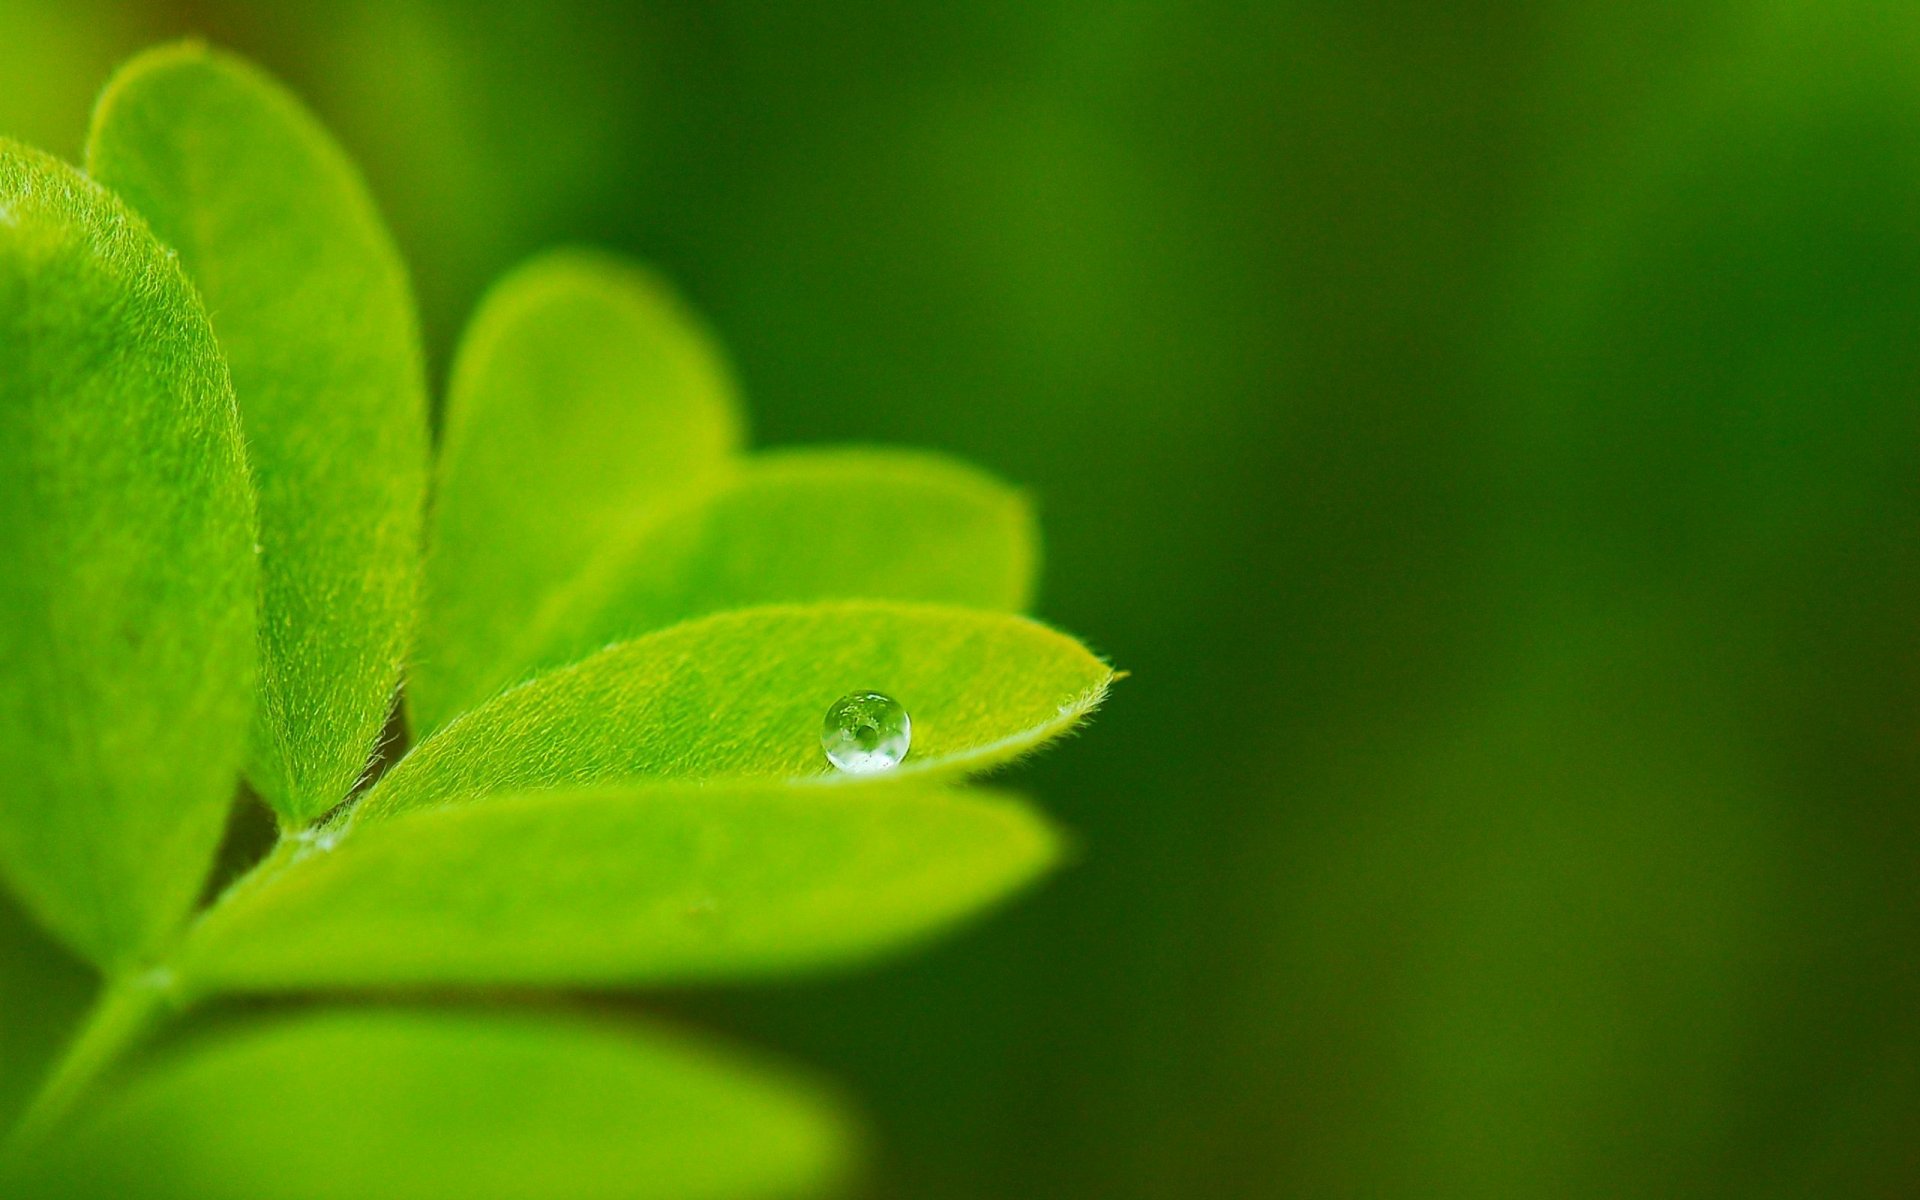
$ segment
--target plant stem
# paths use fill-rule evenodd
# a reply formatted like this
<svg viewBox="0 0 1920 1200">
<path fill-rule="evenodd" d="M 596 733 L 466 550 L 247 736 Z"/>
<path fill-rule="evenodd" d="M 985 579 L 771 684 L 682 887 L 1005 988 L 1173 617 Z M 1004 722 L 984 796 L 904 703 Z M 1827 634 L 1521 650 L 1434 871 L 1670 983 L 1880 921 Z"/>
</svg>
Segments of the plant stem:
<svg viewBox="0 0 1920 1200">
<path fill-rule="evenodd" d="M 30 1148 L 55 1126 L 94 1082 L 151 1030 L 157 1018 L 178 1003 L 164 971 L 143 971 L 108 981 L 80 1028 L 7 1139 L 2 1157 L 11 1158 Z"/>
<path fill-rule="evenodd" d="M 161 1019 L 189 1006 L 195 997 L 181 983 L 172 965 L 198 923 L 234 895 L 261 884 L 312 850 L 315 843 L 328 837 L 308 830 L 281 837 L 269 854 L 229 886 L 180 936 L 162 965 L 124 973 L 107 980 L 85 1020 L 10 1133 L 0 1145 L 0 1164 L 30 1150 L 56 1126 L 95 1082 L 146 1037 Z"/>
</svg>

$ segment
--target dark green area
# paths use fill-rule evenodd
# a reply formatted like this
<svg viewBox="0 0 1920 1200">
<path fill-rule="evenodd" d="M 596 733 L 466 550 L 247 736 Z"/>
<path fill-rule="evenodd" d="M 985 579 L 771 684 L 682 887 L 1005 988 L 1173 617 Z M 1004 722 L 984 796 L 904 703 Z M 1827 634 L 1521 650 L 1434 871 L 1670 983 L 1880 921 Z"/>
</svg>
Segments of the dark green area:
<svg viewBox="0 0 1920 1200">
<path fill-rule="evenodd" d="M 305 95 L 364 163 L 419 281 L 436 371 L 483 284 L 551 240 L 598 241 L 658 262 L 730 345 L 762 445 L 863 439 L 940 446 L 1033 489 L 1049 543 L 1040 610 L 1134 672 L 1092 734 L 1020 775 L 1082 843 L 1080 863 L 1001 918 L 913 962 L 847 981 L 689 998 L 677 1006 L 726 1031 L 785 1049 L 861 1096 L 877 1128 L 876 1196 L 1901 1196 L 1920 1189 L 1920 888 L 1920 550 L 1920 15 L 1901 3 L 1283 3 L 758 6 L 486 5 L 385 0 L 308 6 L 15 1 L 0 10 L 0 131 L 77 154 L 88 93 L 118 59 L 159 37 L 198 31 L 256 58 Z"/>
</svg>

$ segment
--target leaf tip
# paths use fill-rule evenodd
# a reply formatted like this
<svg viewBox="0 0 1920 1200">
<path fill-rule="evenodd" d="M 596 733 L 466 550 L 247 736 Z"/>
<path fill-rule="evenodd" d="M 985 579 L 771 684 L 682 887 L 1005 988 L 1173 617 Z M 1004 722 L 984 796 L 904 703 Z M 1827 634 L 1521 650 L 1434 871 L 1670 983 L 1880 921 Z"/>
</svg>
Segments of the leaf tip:
<svg viewBox="0 0 1920 1200">
<path fill-rule="evenodd" d="M 196 37 L 188 37 L 153 45 L 139 51 L 123 61 L 112 71 L 97 97 L 92 110 L 86 147 L 87 171 L 95 174 L 95 153 L 101 139 L 100 132 L 108 123 L 114 110 L 120 106 L 132 90 L 147 79 L 183 67 L 199 66 L 214 61 L 216 52 L 206 40 Z"/>
</svg>

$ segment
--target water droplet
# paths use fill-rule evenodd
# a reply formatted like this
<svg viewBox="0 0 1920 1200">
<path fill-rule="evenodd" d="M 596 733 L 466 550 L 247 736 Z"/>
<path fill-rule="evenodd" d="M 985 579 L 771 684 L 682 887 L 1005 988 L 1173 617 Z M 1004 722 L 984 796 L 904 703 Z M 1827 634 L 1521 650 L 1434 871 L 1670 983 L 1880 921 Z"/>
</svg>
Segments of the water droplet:
<svg viewBox="0 0 1920 1200">
<path fill-rule="evenodd" d="M 876 692 L 855 692 L 841 698 L 828 709 L 822 731 L 822 745 L 828 759 L 840 770 L 852 774 L 868 774 L 893 769 L 907 756 L 911 740 L 911 720 L 905 708 L 892 698 Z"/>
</svg>

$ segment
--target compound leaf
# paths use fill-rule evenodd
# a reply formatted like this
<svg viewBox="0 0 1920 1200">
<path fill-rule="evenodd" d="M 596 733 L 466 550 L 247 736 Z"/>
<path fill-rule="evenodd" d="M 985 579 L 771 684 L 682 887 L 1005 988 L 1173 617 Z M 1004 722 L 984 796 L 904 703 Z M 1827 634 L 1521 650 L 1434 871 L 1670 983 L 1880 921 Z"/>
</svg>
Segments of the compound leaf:
<svg viewBox="0 0 1920 1200">
<path fill-rule="evenodd" d="M 141 54 L 115 74 L 95 113 L 88 154 L 90 172 L 123 195 L 180 254 L 204 297 L 232 373 L 258 492 L 262 562 L 261 687 L 249 773 L 260 793 L 289 823 L 301 823 L 336 805 L 360 777 L 388 717 L 415 617 L 427 455 L 425 391 L 416 319 L 402 264 L 365 188 L 346 156 L 297 100 L 252 67 L 193 45 L 178 45 Z"/>
</svg>

